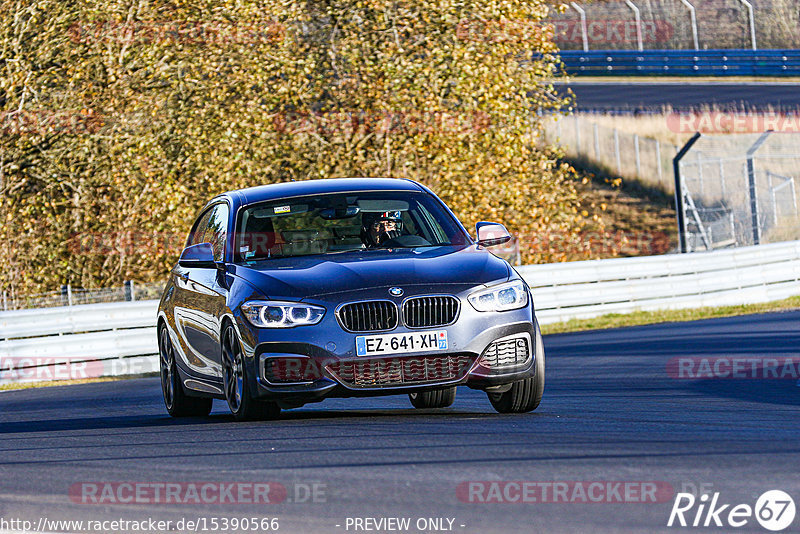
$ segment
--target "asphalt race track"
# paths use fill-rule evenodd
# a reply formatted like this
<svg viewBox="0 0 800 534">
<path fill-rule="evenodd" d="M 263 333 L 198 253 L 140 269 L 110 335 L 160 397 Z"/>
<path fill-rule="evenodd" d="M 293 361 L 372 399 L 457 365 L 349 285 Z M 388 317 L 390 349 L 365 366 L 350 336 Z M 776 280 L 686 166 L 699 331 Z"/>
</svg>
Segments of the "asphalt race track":
<svg viewBox="0 0 800 534">
<path fill-rule="evenodd" d="M 0 393 L 0 519 L 138 519 L 150 517 L 162 520 L 253 516 L 278 518 L 281 532 L 346 532 L 346 517 L 401 517 L 454 519 L 452 531 L 468 533 L 511 532 L 576 532 L 731 531 L 711 528 L 666 528 L 675 492 L 701 487 L 720 494 L 720 502 L 753 504 L 765 490 L 780 489 L 800 498 L 800 389 L 792 379 L 675 379 L 666 370 L 672 357 L 800 357 L 800 311 L 554 336 L 546 337 L 548 382 L 543 403 L 534 414 L 510 416 L 494 414 L 484 394 L 460 388 L 454 407 L 439 411 L 413 411 L 406 397 L 333 400 L 287 412 L 277 421 L 235 424 L 220 401 L 210 418 L 176 421 L 165 415 L 156 378 Z M 288 501 L 278 504 L 83 504 L 70 501 L 70 487 L 89 482 L 278 482 L 288 489 Z M 587 503 L 572 495 L 569 502 L 473 503 L 456 489 L 464 481 L 569 481 L 654 482 L 670 491 L 659 502 Z M 312 484 L 317 484 L 317 503 L 301 502 Z M 753 520 L 739 531 L 766 532 Z"/>
<path fill-rule="evenodd" d="M 689 82 L 631 82 L 571 81 L 568 87 L 575 93 L 578 111 L 608 112 L 613 111 L 659 111 L 665 108 L 670 108 L 675 111 L 691 111 L 711 108 L 740 111 L 773 111 L 796 112 L 800 109 L 800 92 L 798 83 L 774 82 L 761 82 L 757 83 L 739 82 L 734 83 L 693 81 Z M 565 85 L 558 85 L 558 90 L 563 93 Z"/>
</svg>

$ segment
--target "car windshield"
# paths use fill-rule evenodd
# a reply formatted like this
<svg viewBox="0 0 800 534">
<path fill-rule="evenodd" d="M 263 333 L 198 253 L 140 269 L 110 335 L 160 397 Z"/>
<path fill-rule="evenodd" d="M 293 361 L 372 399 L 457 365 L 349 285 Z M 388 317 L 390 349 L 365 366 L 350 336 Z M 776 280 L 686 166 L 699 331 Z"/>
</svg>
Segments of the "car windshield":
<svg viewBox="0 0 800 534">
<path fill-rule="evenodd" d="M 284 199 L 250 205 L 240 211 L 235 238 L 236 261 L 247 262 L 268 259 L 383 249 L 410 248 L 468 244 L 470 240 L 463 229 L 435 198 L 423 192 L 385 191 L 332 194 Z"/>
</svg>

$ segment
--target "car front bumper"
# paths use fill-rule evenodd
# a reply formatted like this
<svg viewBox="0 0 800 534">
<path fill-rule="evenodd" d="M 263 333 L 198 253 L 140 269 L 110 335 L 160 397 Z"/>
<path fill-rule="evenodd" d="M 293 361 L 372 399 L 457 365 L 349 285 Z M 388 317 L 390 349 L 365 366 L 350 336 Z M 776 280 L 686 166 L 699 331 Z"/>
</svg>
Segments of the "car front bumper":
<svg viewBox="0 0 800 534">
<path fill-rule="evenodd" d="M 536 357 L 542 350 L 532 302 L 520 309 L 501 312 L 477 312 L 468 304 L 465 293 L 457 296 L 461 303 L 458 319 L 452 325 L 410 329 L 401 324 L 389 333 L 398 334 L 425 331 L 446 331 L 448 346 L 447 350 L 424 351 L 365 357 L 356 356 L 356 337 L 373 333 L 350 333 L 340 326 L 334 313 L 327 313 L 320 324 L 286 329 L 266 329 L 253 327 L 242 316 L 236 319 L 243 346 L 251 391 L 258 398 L 282 402 L 289 406 L 318 401 L 330 397 L 375 396 L 408 393 L 460 385 L 483 389 L 504 385 L 533 376 L 535 372 Z M 514 365 L 487 367 L 482 359 L 493 342 L 504 339 L 526 339 L 529 358 Z M 268 380 L 267 364 L 278 360 L 298 362 L 291 383 Z M 309 301 L 333 309 L 337 302 Z M 358 299 L 378 298 L 384 294 L 362 295 Z"/>
</svg>

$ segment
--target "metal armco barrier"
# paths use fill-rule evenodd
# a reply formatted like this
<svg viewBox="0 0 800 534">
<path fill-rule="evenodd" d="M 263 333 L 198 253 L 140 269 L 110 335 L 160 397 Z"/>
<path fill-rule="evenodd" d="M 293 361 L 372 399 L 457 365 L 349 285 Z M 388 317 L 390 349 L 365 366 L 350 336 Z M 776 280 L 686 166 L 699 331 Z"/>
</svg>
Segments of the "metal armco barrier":
<svg viewBox="0 0 800 534">
<path fill-rule="evenodd" d="M 800 294 L 800 241 L 708 252 L 524 266 L 517 269 L 532 288 L 537 317 L 542 324 L 594 317 L 611 313 L 745 304 L 770 301 Z M 157 371 L 156 313 L 158 301 L 151 300 L 0 312 L 0 383 L 10 382 L 126 375 Z"/>
<path fill-rule="evenodd" d="M 800 50 L 746 50 L 713 49 L 709 50 L 606 50 L 588 51 L 564 50 L 559 53 L 568 75 L 612 76 L 764 76 L 775 77 L 800 75 Z"/>
<path fill-rule="evenodd" d="M 800 294 L 800 241 L 699 253 L 614 259 L 526 266 L 517 268 L 532 288 L 537 316 L 541 324 L 596 317 L 604 314 L 746 304 L 772 301 Z"/>
</svg>

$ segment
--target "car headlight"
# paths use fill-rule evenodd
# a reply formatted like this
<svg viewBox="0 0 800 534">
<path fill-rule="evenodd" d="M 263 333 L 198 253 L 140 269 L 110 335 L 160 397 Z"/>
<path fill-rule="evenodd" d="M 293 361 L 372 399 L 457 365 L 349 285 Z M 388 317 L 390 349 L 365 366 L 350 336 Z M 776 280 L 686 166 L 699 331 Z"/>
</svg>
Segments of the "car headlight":
<svg viewBox="0 0 800 534">
<path fill-rule="evenodd" d="M 257 327 L 266 328 L 289 328 L 297 326 L 310 325 L 318 323 L 324 315 L 326 310 L 322 307 L 303 303 L 268 301 L 250 301 L 241 305 L 241 309 L 244 315 L 250 323 Z"/>
<path fill-rule="evenodd" d="M 492 311 L 503 311 L 517 309 L 524 307 L 528 304 L 528 293 L 522 281 L 518 280 L 501 284 L 488 289 L 480 290 L 471 294 L 468 298 L 469 302 L 476 310 L 481 312 Z"/>
</svg>

